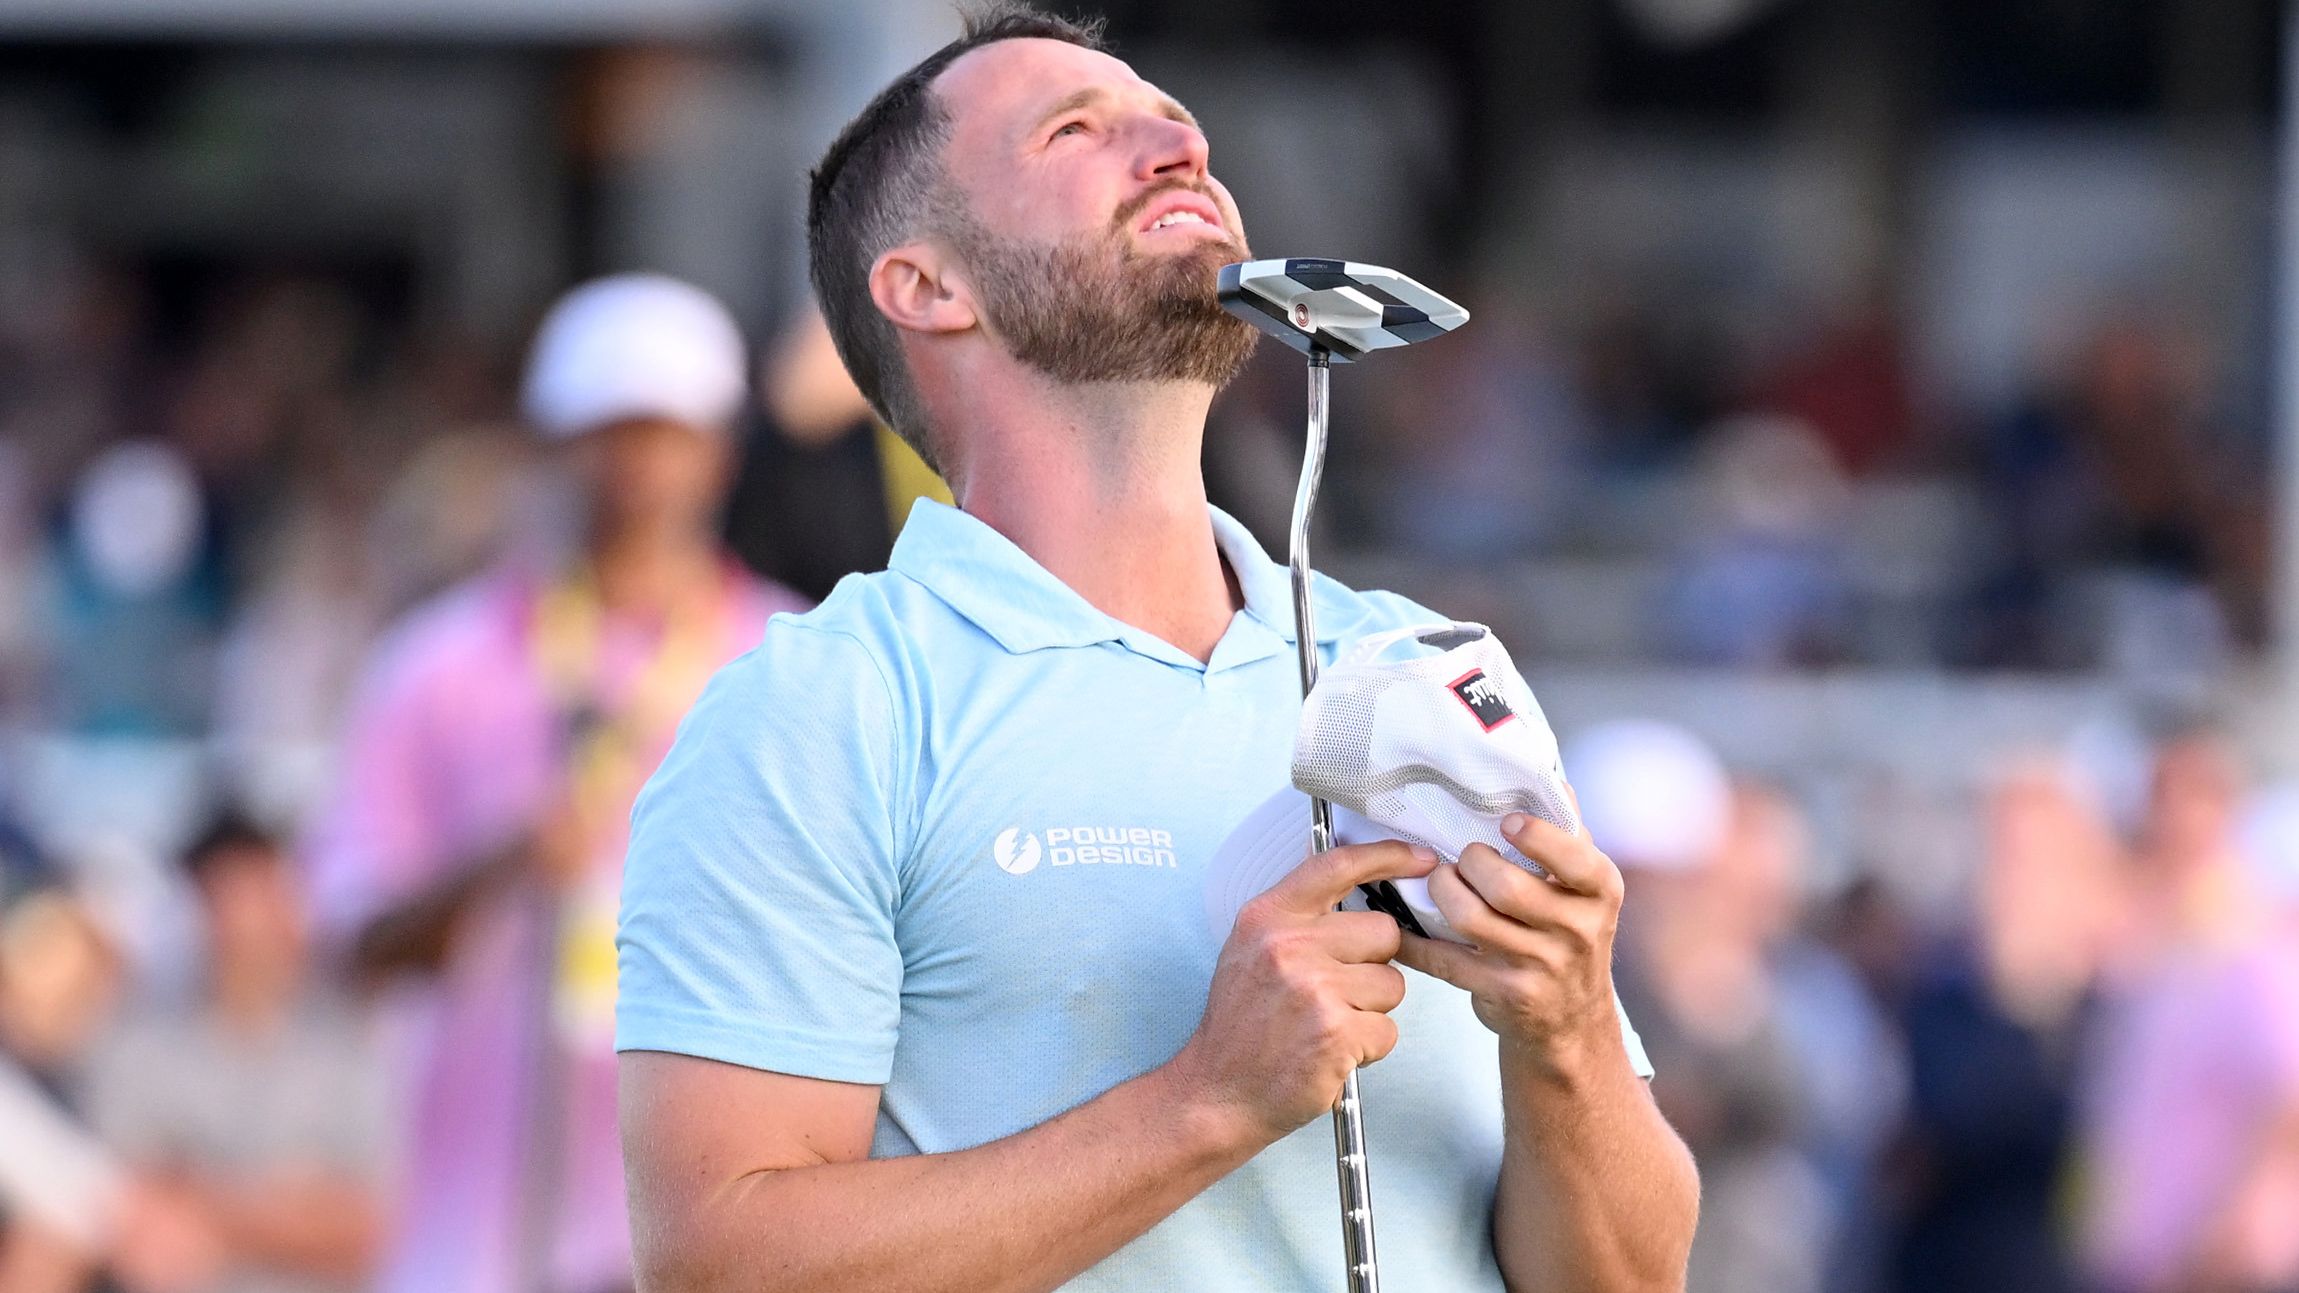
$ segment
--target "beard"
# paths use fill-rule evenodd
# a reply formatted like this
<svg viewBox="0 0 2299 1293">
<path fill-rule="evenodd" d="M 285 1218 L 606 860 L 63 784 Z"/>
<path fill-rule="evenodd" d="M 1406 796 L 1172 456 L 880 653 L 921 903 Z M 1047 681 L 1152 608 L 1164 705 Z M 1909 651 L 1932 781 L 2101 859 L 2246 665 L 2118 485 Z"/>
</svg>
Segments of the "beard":
<svg viewBox="0 0 2299 1293">
<path fill-rule="evenodd" d="M 1219 389 L 1235 378 L 1252 354 L 1261 333 L 1221 308 L 1215 291 L 1221 266 L 1250 256 L 1241 237 L 1199 243 L 1184 252 L 1145 256 L 1132 247 L 1124 231 L 1156 191 L 1130 204 L 1107 233 L 1054 244 L 1031 244 L 1001 239 L 971 221 L 955 240 L 975 274 L 985 317 L 1016 358 L 1063 384 L 1200 381 Z"/>
</svg>

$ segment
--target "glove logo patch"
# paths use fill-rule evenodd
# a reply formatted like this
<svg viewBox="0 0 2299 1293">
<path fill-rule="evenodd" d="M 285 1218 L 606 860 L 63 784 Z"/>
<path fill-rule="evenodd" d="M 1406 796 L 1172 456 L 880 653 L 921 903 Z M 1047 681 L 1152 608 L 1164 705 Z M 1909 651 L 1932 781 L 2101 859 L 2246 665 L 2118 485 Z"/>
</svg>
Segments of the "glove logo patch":
<svg viewBox="0 0 2299 1293">
<path fill-rule="evenodd" d="M 1447 685 L 1485 730 L 1489 733 L 1516 716 L 1506 700 L 1503 689 L 1481 669 L 1474 669 Z"/>
</svg>

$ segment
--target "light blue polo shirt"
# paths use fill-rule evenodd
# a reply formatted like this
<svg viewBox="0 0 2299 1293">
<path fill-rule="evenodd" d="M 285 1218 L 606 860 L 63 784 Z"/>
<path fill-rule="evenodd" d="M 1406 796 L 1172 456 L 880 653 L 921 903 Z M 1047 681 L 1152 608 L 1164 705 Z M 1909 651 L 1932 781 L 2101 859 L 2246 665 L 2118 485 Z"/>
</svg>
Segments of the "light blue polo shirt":
<svg viewBox="0 0 2299 1293">
<path fill-rule="evenodd" d="M 760 646 L 716 676 L 636 806 L 622 901 L 617 1047 L 685 1053 L 767 1070 L 882 1086 L 874 1156 L 961 1150 L 1023 1131 L 1171 1059 L 1198 1025 L 1219 947 L 1203 915 L 1202 872 L 1233 825 L 1285 783 L 1299 699 L 1288 576 L 1234 520 L 1214 510 L 1211 524 L 1246 598 L 1207 663 L 1100 612 L 984 523 L 940 503 L 917 504 L 884 572 L 848 578 L 812 613 L 775 616 Z M 1400 1289 L 1501 1290 L 1488 1232 L 1502 1139 L 1496 1043 L 1458 989 L 1410 972 L 1397 1051 L 1362 1075 L 1380 1253 L 1388 1280 Z M 1342 1265 L 1331 1127 L 1321 1117 L 1273 1146 L 1068 1286 L 1071 1290 L 1314 1290 L 1337 1286 Z M 1320 648 L 1439 617 L 1394 594 L 1353 592 L 1321 577 L 1316 593 Z"/>
</svg>

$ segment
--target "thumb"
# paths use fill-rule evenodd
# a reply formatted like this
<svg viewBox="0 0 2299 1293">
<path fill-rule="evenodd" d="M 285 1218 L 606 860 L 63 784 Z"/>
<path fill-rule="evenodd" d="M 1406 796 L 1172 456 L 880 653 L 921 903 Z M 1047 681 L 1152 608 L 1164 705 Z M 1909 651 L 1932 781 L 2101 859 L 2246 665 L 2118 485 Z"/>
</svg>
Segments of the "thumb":
<svg viewBox="0 0 2299 1293">
<path fill-rule="evenodd" d="M 1433 939 L 1403 932 L 1396 961 L 1422 973 L 1466 990 L 1473 990 L 1473 985 L 1483 981 L 1484 962 L 1473 948 L 1446 940 Z"/>
</svg>

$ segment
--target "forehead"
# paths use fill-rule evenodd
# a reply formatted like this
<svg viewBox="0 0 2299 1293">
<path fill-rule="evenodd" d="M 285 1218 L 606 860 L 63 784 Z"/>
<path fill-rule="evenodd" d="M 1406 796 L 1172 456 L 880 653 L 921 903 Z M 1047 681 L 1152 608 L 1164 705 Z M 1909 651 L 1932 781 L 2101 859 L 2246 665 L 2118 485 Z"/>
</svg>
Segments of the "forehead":
<svg viewBox="0 0 2299 1293">
<path fill-rule="evenodd" d="M 1114 56 L 1061 41 L 1041 38 L 1016 38 L 981 46 L 959 57 L 937 77 L 932 87 L 950 116 L 956 138 L 980 140 L 1029 128 L 1052 106 L 1083 90 L 1103 90 L 1117 97 L 1162 105 L 1171 99 Z"/>
</svg>

